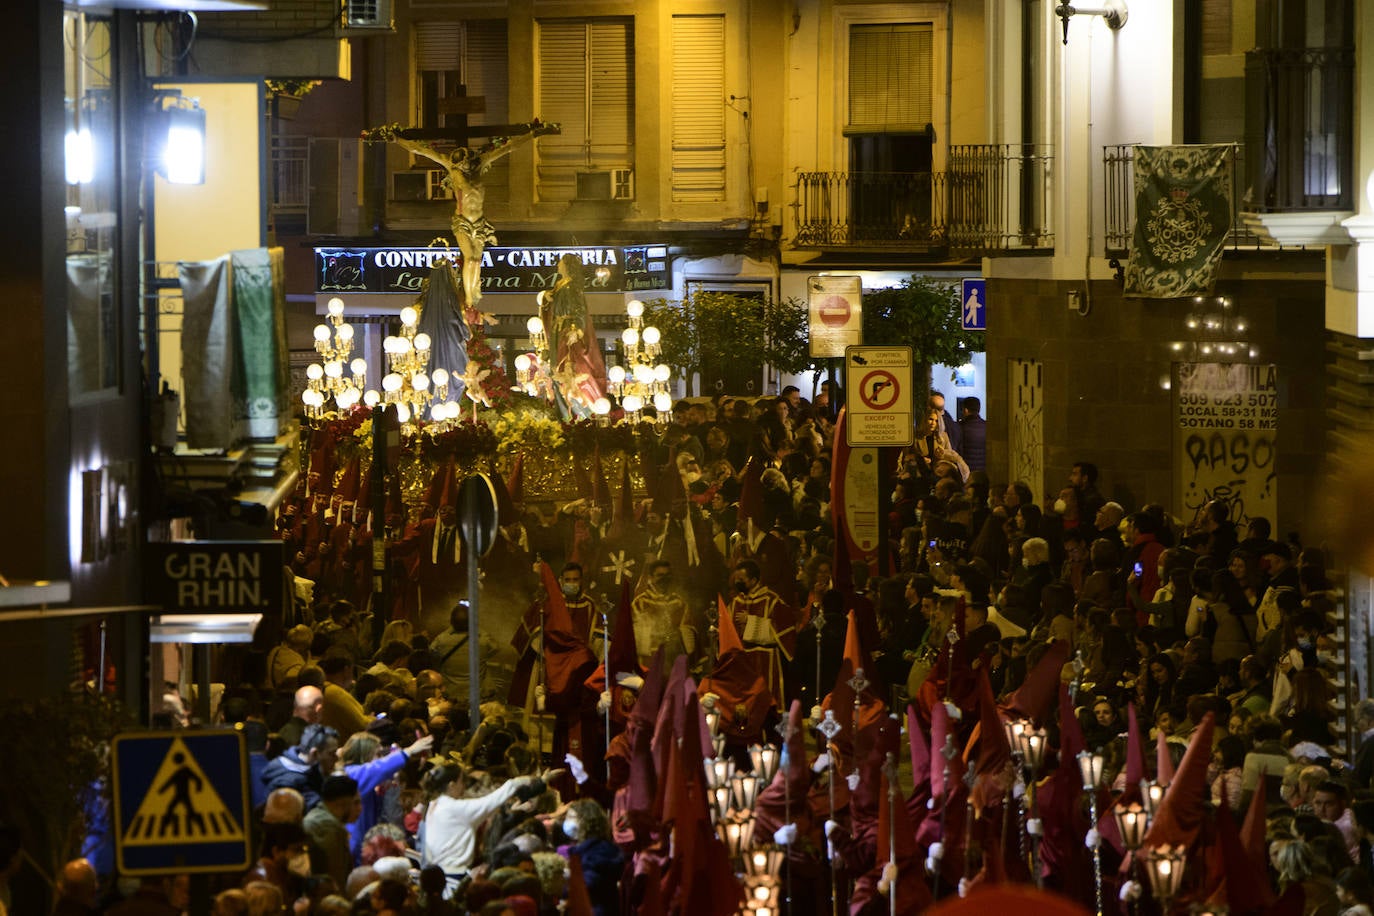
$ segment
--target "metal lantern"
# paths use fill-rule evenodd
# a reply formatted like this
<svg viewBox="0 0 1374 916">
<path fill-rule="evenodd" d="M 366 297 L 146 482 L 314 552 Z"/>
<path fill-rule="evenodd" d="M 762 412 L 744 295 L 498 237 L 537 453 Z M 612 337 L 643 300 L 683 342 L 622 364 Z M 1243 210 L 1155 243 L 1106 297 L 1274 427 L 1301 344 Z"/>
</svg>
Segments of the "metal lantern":
<svg viewBox="0 0 1374 916">
<path fill-rule="evenodd" d="M 771 847 L 752 849 L 745 858 L 746 874 L 753 878 L 762 878 L 773 877 L 779 874 L 787 853 L 783 847 Z"/>
<path fill-rule="evenodd" d="M 706 776 L 708 788 L 715 789 L 729 786 L 729 782 L 734 774 L 734 762 L 725 757 L 716 757 L 706 761 Z"/>
<path fill-rule="evenodd" d="M 732 859 L 743 859 L 752 844 L 754 825 L 754 818 L 751 814 L 744 817 L 737 816 L 733 819 L 722 819 L 717 825 L 717 831 L 720 838 L 726 845 Z"/>
<path fill-rule="evenodd" d="M 1129 805 L 1116 805 L 1113 810 L 1113 816 L 1126 849 L 1133 851 L 1140 848 L 1149 826 L 1149 816 L 1141 805 L 1136 802 Z"/>
<path fill-rule="evenodd" d="M 1077 759 L 1082 779 L 1082 786 L 1085 791 L 1094 791 L 1101 783 L 1104 765 L 1104 755 L 1083 750 L 1077 755 Z"/>
<path fill-rule="evenodd" d="M 778 749 L 771 745 L 754 745 L 749 748 L 749 754 L 752 764 L 753 774 L 757 777 L 766 781 L 771 781 L 777 770 L 780 760 L 780 754 Z"/>
<path fill-rule="evenodd" d="M 1043 760 L 1047 739 L 1045 729 L 1025 730 L 1022 735 L 1022 744 L 1021 751 L 1027 766 L 1034 772 L 1038 770 Z"/>
<path fill-rule="evenodd" d="M 760 778 L 752 774 L 737 773 L 731 779 L 731 787 L 733 791 L 736 809 L 743 811 L 752 811 L 759 791 L 761 782 Z"/>
<path fill-rule="evenodd" d="M 1142 806 L 1148 819 L 1153 819 L 1166 791 L 1166 786 L 1160 786 L 1157 782 L 1150 780 L 1142 780 L 1140 784 L 1142 795 Z"/>
<path fill-rule="evenodd" d="M 728 785 L 709 789 L 709 800 L 713 819 L 717 822 L 724 820 L 732 809 L 732 791 Z"/>
<path fill-rule="evenodd" d="M 712 737 L 718 734 L 719 730 L 720 714 L 713 709 L 705 713 L 705 717 L 709 731 Z"/>
<path fill-rule="evenodd" d="M 1153 894 L 1160 903 L 1161 911 L 1167 913 L 1171 902 L 1181 888 L 1186 862 L 1186 848 L 1182 846 L 1164 844 L 1159 846 L 1149 848 L 1144 857 L 1146 870 Z"/>
</svg>

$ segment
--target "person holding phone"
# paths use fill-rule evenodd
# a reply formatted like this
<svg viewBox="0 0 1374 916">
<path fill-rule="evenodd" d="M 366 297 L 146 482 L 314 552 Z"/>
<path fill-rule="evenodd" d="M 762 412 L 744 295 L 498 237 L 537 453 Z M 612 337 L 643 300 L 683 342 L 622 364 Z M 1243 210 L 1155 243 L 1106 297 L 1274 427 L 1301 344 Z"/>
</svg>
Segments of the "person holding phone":
<svg viewBox="0 0 1374 916">
<path fill-rule="evenodd" d="M 1157 523 L 1154 517 L 1144 512 L 1136 512 L 1126 517 L 1125 539 L 1130 546 L 1127 553 L 1127 560 L 1131 569 L 1127 579 L 1127 604 L 1136 615 L 1138 627 L 1148 624 L 1148 604 L 1160 587 L 1158 563 L 1164 548 L 1157 538 Z"/>
</svg>

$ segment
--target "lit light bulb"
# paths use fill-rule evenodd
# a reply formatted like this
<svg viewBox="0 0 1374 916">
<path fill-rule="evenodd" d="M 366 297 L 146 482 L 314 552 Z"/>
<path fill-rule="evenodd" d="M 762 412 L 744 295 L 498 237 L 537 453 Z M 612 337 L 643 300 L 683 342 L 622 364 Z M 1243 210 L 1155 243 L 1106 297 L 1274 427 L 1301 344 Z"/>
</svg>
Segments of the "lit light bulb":
<svg viewBox="0 0 1374 916">
<path fill-rule="evenodd" d="M 401 310 L 399 317 L 403 325 L 407 326 L 411 326 L 415 325 L 418 319 L 418 313 L 414 307 L 408 306 Z"/>
<path fill-rule="evenodd" d="M 403 381 L 400 375 L 396 373 L 388 373 L 382 380 L 382 384 L 383 390 L 389 393 L 395 393 L 401 389 Z"/>
<path fill-rule="evenodd" d="M 338 379 L 342 377 L 343 373 L 343 367 L 341 362 L 337 360 L 332 360 L 325 364 L 324 369 L 326 377 L 333 379 Z"/>
<path fill-rule="evenodd" d="M 350 368 L 354 376 L 362 376 L 366 374 L 367 366 L 366 361 L 362 358 L 354 358 L 350 364 Z"/>
<path fill-rule="evenodd" d="M 655 409 L 661 413 L 666 413 L 671 409 L 672 403 L 671 395 L 664 392 L 659 392 L 653 396 L 653 402 Z"/>
<path fill-rule="evenodd" d="M 624 397 L 622 403 L 625 410 L 632 413 L 639 412 L 643 407 L 643 401 L 638 395 L 630 394 Z"/>
<path fill-rule="evenodd" d="M 408 406 L 403 403 L 397 403 L 397 418 L 400 423 L 408 423 L 411 417 L 411 412 Z"/>
<path fill-rule="evenodd" d="M 422 392 L 428 390 L 430 383 L 430 379 L 428 375 L 422 372 L 417 372 L 411 378 L 411 384 L 413 389 L 418 392 Z"/>
<path fill-rule="evenodd" d="M 633 374 L 636 381 L 642 384 L 648 384 L 654 380 L 654 369 L 649 365 L 642 363 L 636 363 L 633 369 Z"/>
<path fill-rule="evenodd" d="M 329 327 L 323 324 L 315 325 L 313 332 L 314 339 L 318 342 L 323 343 L 327 343 L 332 335 Z"/>
<path fill-rule="evenodd" d="M 324 369 L 319 363 L 312 363 L 307 367 L 306 374 L 308 379 L 312 381 L 317 381 L 324 377 Z"/>
<path fill-rule="evenodd" d="M 363 403 L 369 408 L 374 408 L 381 400 L 381 395 L 374 389 L 368 389 L 363 395 Z"/>
<path fill-rule="evenodd" d="M 621 334 L 622 340 L 627 347 L 634 347 L 638 344 L 639 338 L 639 332 L 634 328 L 626 328 Z"/>
<path fill-rule="evenodd" d="M 446 386 L 449 382 L 449 373 L 444 368 L 438 368 L 433 371 L 431 375 L 431 379 L 434 385 L 440 387 Z"/>
<path fill-rule="evenodd" d="M 608 368 L 608 380 L 613 384 L 619 385 L 624 382 L 626 375 L 624 367 L 617 365 Z"/>
<path fill-rule="evenodd" d="M 544 325 L 540 316 L 533 316 L 528 319 L 526 324 L 528 332 L 532 335 L 542 334 L 544 331 Z"/>
<path fill-rule="evenodd" d="M 527 354 L 521 353 L 515 358 L 515 366 L 518 372 L 528 372 L 532 364 L 530 358 Z"/>
<path fill-rule="evenodd" d="M 627 314 L 634 319 L 642 316 L 644 311 L 644 303 L 639 300 L 631 300 L 626 307 Z"/>
<path fill-rule="evenodd" d="M 653 326 L 649 326 L 644 329 L 642 335 L 642 339 L 646 345 L 653 346 L 659 344 L 661 337 L 659 329 Z"/>
<path fill-rule="evenodd" d="M 592 412 L 599 416 L 605 416 L 610 412 L 611 406 L 609 400 L 603 396 L 596 399 L 592 405 Z"/>
<path fill-rule="evenodd" d="M 655 367 L 655 380 L 659 382 L 667 382 L 671 377 L 671 369 L 665 364 L 660 364 Z"/>
<path fill-rule="evenodd" d="M 345 307 L 344 301 L 338 297 L 333 297 L 328 300 L 327 307 L 328 313 L 336 317 L 340 316 L 344 313 Z"/>
<path fill-rule="evenodd" d="M 429 350 L 432 345 L 431 339 L 429 335 L 423 332 L 415 335 L 413 342 L 415 350 L 421 352 Z"/>
</svg>

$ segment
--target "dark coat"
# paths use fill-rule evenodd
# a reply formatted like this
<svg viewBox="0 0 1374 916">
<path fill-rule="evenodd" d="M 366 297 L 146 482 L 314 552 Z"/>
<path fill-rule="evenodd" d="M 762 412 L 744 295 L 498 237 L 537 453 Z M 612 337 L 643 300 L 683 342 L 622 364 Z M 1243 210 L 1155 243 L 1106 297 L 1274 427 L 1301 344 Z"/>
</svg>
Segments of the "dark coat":
<svg viewBox="0 0 1374 916">
<path fill-rule="evenodd" d="M 986 422 L 982 417 L 975 415 L 960 419 L 957 424 L 960 437 L 959 453 L 965 460 L 970 470 L 986 470 Z"/>
</svg>

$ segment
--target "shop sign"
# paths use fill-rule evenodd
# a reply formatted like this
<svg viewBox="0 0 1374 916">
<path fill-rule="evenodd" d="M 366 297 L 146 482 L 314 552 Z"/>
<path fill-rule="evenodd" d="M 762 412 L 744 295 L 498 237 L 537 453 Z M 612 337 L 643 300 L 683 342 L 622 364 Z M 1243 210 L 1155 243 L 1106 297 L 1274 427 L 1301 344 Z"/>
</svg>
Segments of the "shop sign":
<svg viewBox="0 0 1374 916">
<path fill-rule="evenodd" d="M 631 246 L 530 247 L 488 247 L 483 251 L 481 277 L 483 293 L 534 293 L 552 288 L 558 280 L 557 263 L 566 254 L 576 254 L 584 263 L 587 292 L 627 292 L 672 289 L 671 266 L 666 244 Z M 459 250 L 439 248 L 330 248 L 315 248 L 316 292 L 321 293 L 418 293 L 435 262 L 449 257 L 460 268 L 463 259 Z"/>
</svg>

